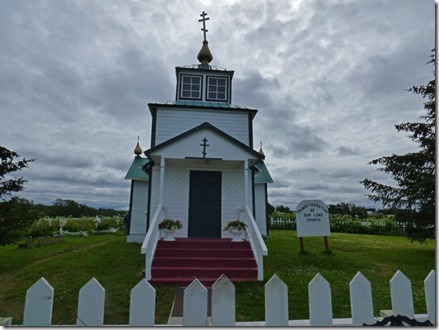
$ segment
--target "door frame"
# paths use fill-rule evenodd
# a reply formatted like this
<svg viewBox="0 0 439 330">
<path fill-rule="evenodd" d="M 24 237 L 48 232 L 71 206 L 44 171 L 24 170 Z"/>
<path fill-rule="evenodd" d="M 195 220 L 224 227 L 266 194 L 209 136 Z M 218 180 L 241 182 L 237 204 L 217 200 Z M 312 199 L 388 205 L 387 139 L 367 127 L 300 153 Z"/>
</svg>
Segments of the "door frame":
<svg viewBox="0 0 439 330">
<path fill-rule="evenodd" d="M 193 181 L 192 173 L 198 173 L 209 174 L 213 176 L 219 177 L 218 185 L 216 186 L 216 190 L 218 198 L 217 198 L 215 206 L 217 211 L 215 218 L 215 232 L 215 236 L 206 236 L 206 238 L 221 238 L 222 211 L 222 171 L 213 171 L 193 170 L 189 170 L 189 188 L 188 211 L 188 237 L 198 237 L 202 238 L 202 236 L 194 235 L 193 230 L 191 227 L 191 217 L 193 220 L 193 208 L 192 203 L 193 203 L 192 179 Z"/>
</svg>

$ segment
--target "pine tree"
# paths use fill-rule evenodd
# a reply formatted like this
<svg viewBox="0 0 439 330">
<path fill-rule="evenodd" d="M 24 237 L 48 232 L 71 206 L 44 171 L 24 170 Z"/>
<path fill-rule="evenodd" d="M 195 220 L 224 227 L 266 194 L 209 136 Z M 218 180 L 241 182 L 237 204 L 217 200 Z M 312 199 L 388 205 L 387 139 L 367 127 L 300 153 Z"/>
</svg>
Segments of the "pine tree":
<svg viewBox="0 0 439 330">
<path fill-rule="evenodd" d="M 398 131 L 409 132 L 409 138 L 419 145 L 419 151 L 400 155 L 385 156 L 371 161 L 369 164 L 382 166 L 378 169 L 390 175 L 397 183 L 397 188 L 365 179 L 362 183 L 366 189 L 373 193 L 368 195 L 371 200 L 382 203 L 384 207 L 394 210 L 398 218 L 408 222 L 409 226 L 408 235 L 413 240 L 424 242 L 426 238 L 434 237 L 435 233 L 435 80 L 433 79 L 425 85 L 411 87 L 408 91 L 420 95 L 427 100 L 424 105 L 427 114 L 420 117 L 424 122 L 404 123 L 395 126 Z M 435 64 L 435 50 L 432 50 L 431 60 L 427 63 Z"/>
</svg>

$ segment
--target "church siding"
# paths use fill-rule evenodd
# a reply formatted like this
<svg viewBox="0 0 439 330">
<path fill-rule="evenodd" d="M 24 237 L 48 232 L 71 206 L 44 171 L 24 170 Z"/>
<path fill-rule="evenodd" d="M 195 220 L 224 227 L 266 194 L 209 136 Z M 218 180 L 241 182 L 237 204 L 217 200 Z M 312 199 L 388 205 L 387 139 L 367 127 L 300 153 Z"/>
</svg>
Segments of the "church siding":
<svg viewBox="0 0 439 330">
<path fill-rule="evenodd" d="M 255 219 L 262 235 L 266 236 L 267 234 L 266 208 L 266 193 L 265 184 L 255 184 L 255 200 L 260 202 L 256 203 L 255 204 Z"/>
<path fill-rule="evenodd" d="M 207 122 L 248 146 L 249 146 L 249 125 L 248 114 L 244 113 L 222 111 L 220 110 L 205 110 L 159 109 L 156 115 L 156 129 L 155 144 L 157 145 L 185 132 L 205 122 Z"/>
<path fill-rule="evenodd" d="M 239 218 L 239 209 L 244 209 L 244 188 L 243 169 L 223 169 L 216 167 L 213 169 L 208 166 L 204 167 L 175 167 L 167 166 L 165 169 L 165 182 L 163 208 L 165 206 L 165 217 L 179 219 L 183 224 L 183 228 L 176 233 L 176 237 L 187 237 L 189 208 L 189 179 L 191 170 L 206 171 L 213 170 L 222 172 L 222 178 L 221 225 L 223 229 L 228 222 Z M 151 221 L 158 204 L 159 187 L 158 180 L 152 180 L 152 189 L 158 193 L 151 196 Z M 250 197 L 248 203 L 250 209 L 252 209 L 251 186 L 251 180 L 249 180 L 249 193 Z M 232 237 L 228 232 L 222 232 L 222 237 Z M 159 173 L 158 169 L 153 169 L 157 172 L 153 175 L 154 179 L 159 177 Z"/>
<path fill-rule="evenodd" d="M 133 190 L 133 196 L 131 208 L 131 215 L 130 230 L 128 240 L 130 242 L 143 242 L 144 237 L 146 233 L 146 229 L 145 225 L 146 219 L 146 215 L 148 196 L 148 181 L 142 181 L 134 180 L 132 188 Z"/>
</svg>

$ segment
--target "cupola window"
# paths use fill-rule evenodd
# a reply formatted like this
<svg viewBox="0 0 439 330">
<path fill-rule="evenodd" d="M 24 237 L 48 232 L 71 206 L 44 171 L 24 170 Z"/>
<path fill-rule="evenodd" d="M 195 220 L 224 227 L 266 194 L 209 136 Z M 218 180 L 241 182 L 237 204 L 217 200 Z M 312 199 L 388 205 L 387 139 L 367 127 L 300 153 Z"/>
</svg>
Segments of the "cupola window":
<svg viewBox="0 0 439 330">
<path fill-rule="evenodd" d="M 206 99 L 210 101 L 227 101 L 227 78 L 217 77 L 208 77 L 207 80 L 207 95 Z"/>
<path fill-rule="evenodd" d="M 195 99 L 200 100 L 201 98 L 201 86 L 202 76 L 190 75 L 182 75 L 181 96 L 182 99 Z"/>
</svg>

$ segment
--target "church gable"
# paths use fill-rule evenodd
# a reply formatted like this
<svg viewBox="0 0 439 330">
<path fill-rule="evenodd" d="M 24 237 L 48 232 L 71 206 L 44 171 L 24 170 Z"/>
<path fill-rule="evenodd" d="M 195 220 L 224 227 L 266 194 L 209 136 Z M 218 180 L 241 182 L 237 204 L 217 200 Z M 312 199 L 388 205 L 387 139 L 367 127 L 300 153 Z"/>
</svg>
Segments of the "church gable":
<svg viewBox="0 0 439 330">
<path fill-rule="evenodd" d="M 210 124 L 206 122 L 144 152 L 150 158 L 154 158 L 154 156 L 162 156 L 168 158 L 178 158 L 183 159 L 198 158 L 230 160 L 244 160 L 253 159 L 255 162 L 260 159 L 263 159 L 264 156 L 251 148 Z"/>
</svg>

